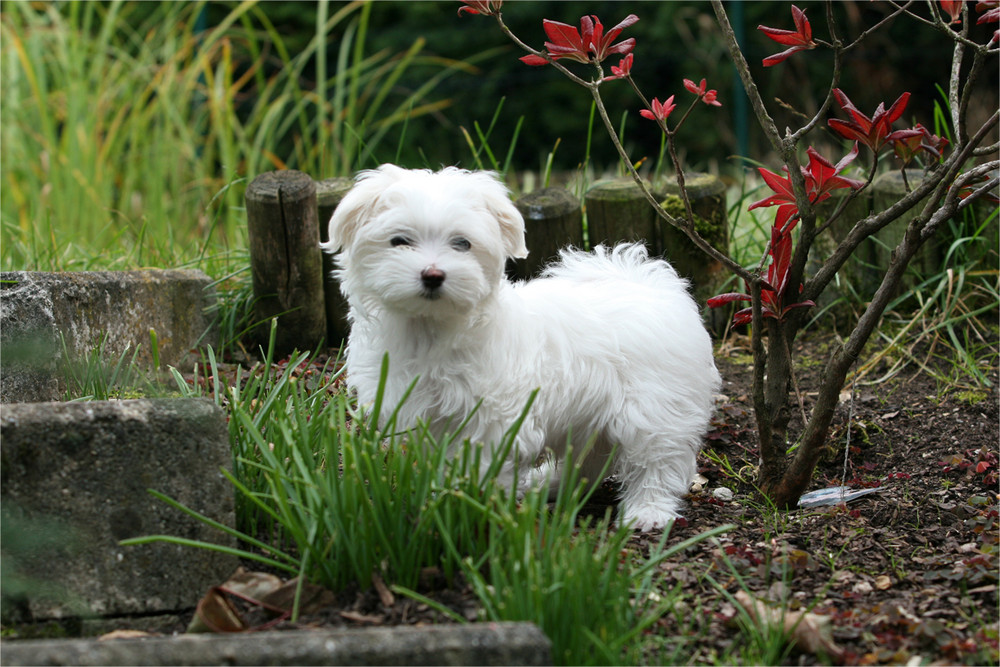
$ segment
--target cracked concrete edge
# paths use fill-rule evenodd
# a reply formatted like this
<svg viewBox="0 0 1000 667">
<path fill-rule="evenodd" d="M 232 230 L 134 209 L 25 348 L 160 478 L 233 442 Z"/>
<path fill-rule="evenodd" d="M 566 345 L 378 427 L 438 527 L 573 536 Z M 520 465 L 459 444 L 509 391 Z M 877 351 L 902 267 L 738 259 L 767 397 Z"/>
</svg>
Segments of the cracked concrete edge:
<svg viewBox="0 0 1000 667">
<path fill-rule="evenodd" d="M 114 640 L 80 639 L 0 641 L 0 665 L 202 665 L 215 664 L 238 665 L 543 665 L 551 663 L 551 644 L 547 637 L 532 623 L 477 623 L 467 625 L 409 626 L 363 629 L 281 631 L 228 635 L 189 635 Z"/>
<path fill-rule="evenodd" d="M 138 363 L 149 366 L 152 360 L 150 330 L 156 331 L 161 366 L 179 365 L 193 348 L 218 344 L 217 297 L 213 281 L 201 271 L 147 269 L 136 271 L 56 272 L 0 272 L 0 325 L 3 329 L 3 366 L 0 370 L 0 402 L 37 402 L 60 399 L 56 376 L 64 345 L 71 355 L 85 355 L 104 341 L 106 354 L 113 358 L 125 353 L 134 354 Z"/>
</svg>

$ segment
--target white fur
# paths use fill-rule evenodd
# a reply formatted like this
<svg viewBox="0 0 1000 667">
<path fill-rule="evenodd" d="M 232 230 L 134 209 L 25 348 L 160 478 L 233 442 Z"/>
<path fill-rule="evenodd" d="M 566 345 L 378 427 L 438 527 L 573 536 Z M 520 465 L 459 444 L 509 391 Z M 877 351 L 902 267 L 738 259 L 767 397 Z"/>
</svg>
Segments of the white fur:
<svg viewBox="0 0 1000 667">
<path fill-rule="evenodd" d="M 326 252 L 342 249 L 337 259 L 342 289 L 349 299 L 351 328 L 346 357 L 348 379 L 363 403 L 375 399 L 383 356 L 388 352 L 389 370 L 384 402 L 393 408 L 416 377 L 420 380 L 399 413 L 403 427 L 422 419 L 440 430 L 457 424 L 482 401 L 462 436 L 496 444 L 520 414 L 533 390 L 541 389 L 515 441 L 520 478 L 530 477 L 532 466 L 549 452 L 558 460 L 565 454 L 568 435 L 577 452 L 596 433 L 596 443 L 582 471 L 593 482 L 615 444 L 619 447 L 611 469 L 623 484 L 621 518 L 641 530 L 662 526 L 677 515 L 696 469 L 696 459 L 720 382 L 713 360 L 711 342 L 686 284 L 666 261 L 649 259 L 643 244 L 624 244 L 587 253 L 569 249 L 537 280 L 512 285 L 503 274 L 507 257 L 525 257 L 524 222 L 503 185 L 490 173 L 447 168 L 439 172 L 385 166 L 363 173 L 331 217 Z M 424 282 L 428 274 L 444 279 L 435 290 Z M 512 478 L 514 462 L 508 462 L 506 473 Z"/>
</svg>

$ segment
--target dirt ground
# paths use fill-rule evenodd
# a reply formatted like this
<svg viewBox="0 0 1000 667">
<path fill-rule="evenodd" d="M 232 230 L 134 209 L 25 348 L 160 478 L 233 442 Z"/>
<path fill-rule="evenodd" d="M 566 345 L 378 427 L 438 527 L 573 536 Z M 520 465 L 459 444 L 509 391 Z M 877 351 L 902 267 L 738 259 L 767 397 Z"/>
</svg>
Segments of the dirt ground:
<svg viewBox="0 0 1000 667">
<path fill-rule="evenodd" d="M 671 542 L 728 522 L 736 526 L 714 545 L 700 544 L 671 573 L 684 588 L 697 587 L 705 617 L 703 641 L 692 643 L 695 663 L 724 652 L 734 635 L 729 624 L 741 615 L 727 596 L 696 578 L 699 572 L 710 572 L 732 595 L 743 588 L 757 597 L 823 616 L 831 628 L 828 660 L 843 664 L 904 664 L 918 658 L 924 663 L 998 664 L 998 492 L 997 473 L 998 427 L 997 367 L 993 359 L 989 375 L 993 388 L 976 392 L 945 385 L 911 366 L 890 381 L 855 385 L 847 462 L 844 456 L 851 406 L 849 386 L 835 419 L 827 452 L 816 471 L 812 488 L 840 486 L 879 490 L 843 505 L 776 513 L 761 507 L 753 488 L 756 445 L 749 396 L 749 368 L 737 345 L 718 359 L 725 395 L 701 460 L 701 474 L 708 479 L 704 492 L 691 496 L 686 527 L 674 531 Z M 806 410 L 810 407 L 810 389 L 816 387 L 828 346 L 825 340 L 803 342 L 797 375 Z M 818 661 L 806 638 L 785 662 L 806 664 Z M 723 503 L 711 493 L 721 486 L 734 491 L 734 500 Z M 670 618 L 660 624 L 665 634 L 678 630 Z"/>
<path fill-rule="evenodd" d="M 720 348 L 716 358 L 724 381 L 717 414 L 699 463 L 703 488 L 690 496 L 685 517 L 666 538 L 669 547 L 717 526 L 732 525 L 721 537 L 694 545 L 664 562 L 662 595 L 677 595 L 680 602 L 645 633 L 649 663 L 717 664 L 737 660 L 791 664 L 998 664 L 998 622 L 998 372 L 995 351 L 985 371 L 993 387 L 974 390 L 941 380 L 911 364 L 893 378 L 872 383 L 885 369 L 877 366 L 843 396 L 829 439 L 829 449 L 815 473 L 812 489 L 844 485 L 854 490 L 878 489 L 849 503 L 787 512 L 770 510 L 753 489 L 757 452 L 749 397 L 750 367 L 744 339 L 734 338 Z M 391 595 L 384 585 L 367 590 L 349 590 L 326 596 L 295 627 L 367 626 L 450 622 L 425 604 Z M 829 338 L 800 341 L 796 378 L 807 411 L 831 344 Z M 420 591 L 472 621 L 478 616 L 475 596 L 459 582 L 448 584 L 431 568 Z M 789 641 L 778 641 L 777 653 L 744 649 L 747 644 L 769 635 L 758 630 L 766 621 L 795 623 Z M 599 515 L 615 500 L 613 484 L 607 483 L 594 496 L 592 510 Z M 632 540 L 635 558 L 641 558 L 662 535 L 638 533 Z M 251 609 L 243 609 L 251 626 L 293 627 Z"/>
</svg>

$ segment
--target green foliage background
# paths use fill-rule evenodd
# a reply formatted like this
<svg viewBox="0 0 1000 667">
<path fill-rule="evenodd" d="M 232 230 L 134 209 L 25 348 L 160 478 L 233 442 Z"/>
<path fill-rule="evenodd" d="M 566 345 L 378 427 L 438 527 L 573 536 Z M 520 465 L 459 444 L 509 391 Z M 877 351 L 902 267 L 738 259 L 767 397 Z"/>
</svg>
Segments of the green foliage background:
<svg viewBox="0 0 1000 667">
<path fill-rule="evenodd" d="M 588 95 L 548 67 L 528 67 L 489 17 L 458 14 L 458 1 L 246 2 L 189 3 L 130 2 L 2 3 L 0 166 L 0 266 L 5 269 L 64 270 L 68 269 L 197 266 L 218 277 L 245 269 L 245 214 L 242 209 L 243 187 L 260 172 L 285 167 L 301 169 L 318 179 L 346 175 L 388 161 L 410 167 L 477 166 L 468 137 L 497 120 L 488 142 L 496 155 L 512 154 L 511 170 L 539 172 L 554 149 L 553 169 L 573 171 L 586 161 L 599 172 L 616 167 L 617 156 L 599 128 L 588 147 L 591 102 Z M 685 99 L 682 79 L 706 79 L 724 105 L 693 114 L 680 136 L 686 167 L 739 178 L 742 157 L 769 164 L 769 149 L 751 121 L 708 2 L 506 2 L 505 21 L 527 42 L 542 47 L 544 17 L 577 25 L 582 14 L 596 15 L 608 29 L 632 12 L 641 18 L 622 35 L 636 38 L 634 77 L 650 97 Z M 865 113 L 909 90 L 912 96 L 905 120 L 932 126 L 948 75 L 949 45 L 931 30 L 913 30 L 913 19 L 899 18 L 848 57 L 841 86 Z M 755 30 L 759 24 L 788 28 L 792 21 L 788 2 L 729 2 L 727 8 L 779 127 L 795 126 L 827 92 L 831 54 L 823 49 L 800 54 L 766 71 L 759 61 L 782 48 Z M 626 84 L 612 81 L 603 89 L 606 103 L 634 159 L 657 159 L 661 139 L 654 125 L 638 116 L 638 102 Z M 841 37 L 851 39 L 892 11 L 883 3 L 837 2 L 831 8 Z M 803 2 L 818 39 L 829 39 L 823 3 Z M 971 123 L 996 107 L 996 83 L 974 101 Z M 843 142 L 820 128 L 811 141 L 824 154 L 837 155 Z M 978 25 L 974 38 L 985 38 L 990 28 Z M 994 71 L 982 79 L 997 82 Z"/>
</svg>

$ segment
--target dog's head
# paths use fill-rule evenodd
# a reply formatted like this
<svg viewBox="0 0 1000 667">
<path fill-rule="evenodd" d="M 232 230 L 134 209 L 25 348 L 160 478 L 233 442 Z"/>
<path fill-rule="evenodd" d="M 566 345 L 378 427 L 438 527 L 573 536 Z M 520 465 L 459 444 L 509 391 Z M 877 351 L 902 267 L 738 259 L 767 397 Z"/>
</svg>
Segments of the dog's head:
<svg viewBox="0 0 1000 667">
<path fill-rule="evenodd" d="M 471 172 L 452 167 L 437 172 L 403 169 L 390 164 L 358 174 L 357 182 L 336 209 L 329 223 L 329 242 L 322 245 L 326 252 L 340 251 L 337 260 L 342 288 L 351 299 L 367 308 L 376 305 L 389 310 L 417 316 L 439 316 L 470 311 L 497 288 L 504 278 L 505 259 L 526 257 L 523 219 L 502 183 L 490 172 Z"/>
</svg>

